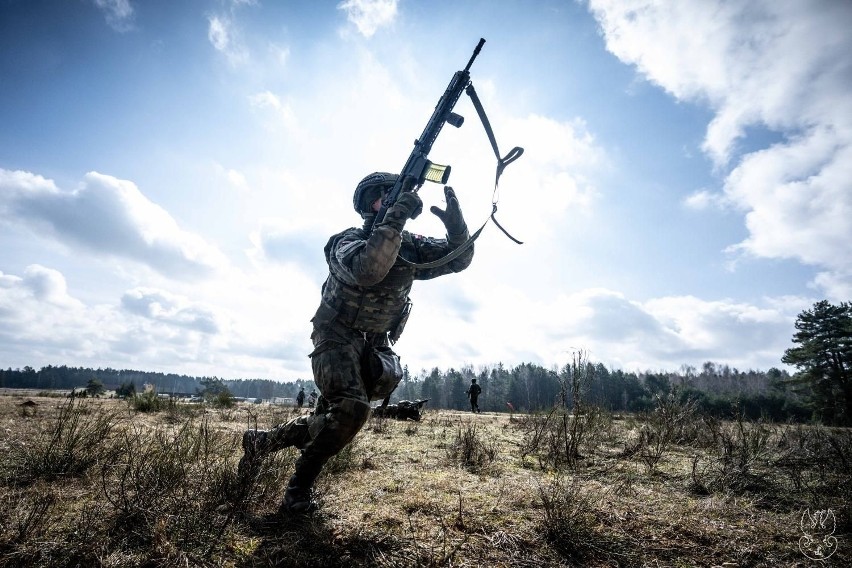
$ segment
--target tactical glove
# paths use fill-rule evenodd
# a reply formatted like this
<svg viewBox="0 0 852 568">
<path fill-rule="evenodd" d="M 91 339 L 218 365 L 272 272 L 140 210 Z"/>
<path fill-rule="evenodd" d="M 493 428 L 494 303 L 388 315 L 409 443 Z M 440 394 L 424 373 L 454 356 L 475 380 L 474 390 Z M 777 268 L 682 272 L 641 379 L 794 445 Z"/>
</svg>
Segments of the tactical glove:
<svg viewBox="0 0 852 568">
<path fill-rule="evenodd" d="M 404 225 L 407 220 L 416 218 L 422 211 L 423 206 L 422 201 L 418 195 L 409 191 L 403 191 L 396 201 L 386 212 L 382 223 L 390 226 L 402 231 Z"/>
<path fill-rule="evenodd" d="M 430 207 L 430 211 L 438 217 L 443 223 L 449 236 L 457 236 L 467 232 L 467 227 L 460 208 L 459 202 L 453 189 L 445 185 L 444 189 L 446 204 L 446 210 L 442 210 L 435 206 Z"/>
</svg>

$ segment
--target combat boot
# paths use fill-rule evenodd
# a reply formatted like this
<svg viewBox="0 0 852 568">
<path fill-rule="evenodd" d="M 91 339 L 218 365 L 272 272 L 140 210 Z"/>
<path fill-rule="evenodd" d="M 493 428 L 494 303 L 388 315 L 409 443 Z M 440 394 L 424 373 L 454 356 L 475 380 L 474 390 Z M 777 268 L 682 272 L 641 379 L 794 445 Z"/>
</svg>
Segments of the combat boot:
<svg viewBox="0 0 852 568">
<path fill-rule="evenodd" d="M 244 454 L 240 461 L 238 472 L 242 473 L 248 470 L 263 457 L 270 453 L 292 446 L 301 449 L 310 439 L 307 423 L 307 417 L 298 417 L 268 431 L 258 430 L 248 430 L 243 434 L 242 443 Z"/>
<path fill-rule="evenodd" d="M 292 485 L 286 489 L 284 497 L 279 509 L 279 515 L 285 516 L 289 515 L 310 513 L 318 509 L 318 503 L 313 499 L 311 487 L 306 488 Z"/>
<path fill-rule="evenodd" d="M 283 516 L 297 514 L 305 514 L 315 511 L 318 507 L 318 503 L 314 500 L 313 495 L 312 487 L 315 476 L 311 475 L 307 476 L 294 473 L 290 478 L 288 482 L 288 486 L 278 512 Z"/>
<path fill-rule="evenodd" d="M 263 456 L 268 448 L 268 432 L 260 430 L 248 430 L 243 433 L 242 444 L 244 454 L 241 458 L 238 465 L 238 474 L 241 476 L 247 475 L 258 458 Z"/>
<path fill-rule="evenodd" d="M 253 458 L 258 455 L 262 455 L 265 451 L 268 445 L 267 441 L 268 435 L 268 431 L 258 430 L 248 430 L 244 432 L 242 439 L 242 445 L 245 455 Z"/>
</svg>

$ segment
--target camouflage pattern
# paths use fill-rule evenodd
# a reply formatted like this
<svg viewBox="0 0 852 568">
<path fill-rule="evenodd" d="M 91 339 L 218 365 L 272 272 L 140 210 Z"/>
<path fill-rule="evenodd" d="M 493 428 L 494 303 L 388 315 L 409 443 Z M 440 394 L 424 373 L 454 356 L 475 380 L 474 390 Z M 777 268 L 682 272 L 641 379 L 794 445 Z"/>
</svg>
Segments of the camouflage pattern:
<svg viewBox="0 0 852 568">
<path fill-rule="evenodd" d="M 395 183 L 399 175 L 386 172 L 375 172 L 365 177 L 359 182 L 353 195 L 353 209 L 363 216 L 369 214 L 371 204 L 386 191 L 388 191 Z"/>
<path fill-rule="evenodd" d="M 378 385 L 370 364 L 366 364 L 376 347 L 392 354 L 387 335 L 399 318 L 414 280 L 425 280 L 464 270 L 472 260 L 473 248 L 442 267 L 420 270 L 397 262 L 397 255 L 417 264 L 439 259 L 465 242 L 469 236 L 467 230 L 446 239 L 423 238 L 400 230 L 391 215 L 391 222 L 381 224 L 372 231 L 372 217 L 367 215 L 363 228 L 352 228 L 331 237 L 324 249 L 330 273 L 323 287 L 321 303 L 313 319 L 313 351 L 310 355 L 315 382 L 321 393 L 316 410 L 309 416 L 300 416 L 267 432 L 246 433 L 244 438 L 245 460 L 290 446 L 301 449 L 282 507 L 295 511 L 304 510 L 310 489 L 325 463 L 351 441 L 369 417 L 371 400 L 387 397 L 399 379 L 392 385 Z"/>
</svg>

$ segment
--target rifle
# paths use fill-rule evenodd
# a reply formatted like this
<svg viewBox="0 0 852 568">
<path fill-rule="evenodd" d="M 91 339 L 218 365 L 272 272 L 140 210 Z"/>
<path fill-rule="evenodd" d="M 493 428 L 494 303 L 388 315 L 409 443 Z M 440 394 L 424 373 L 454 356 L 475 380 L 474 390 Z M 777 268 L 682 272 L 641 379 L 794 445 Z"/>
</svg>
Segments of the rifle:
<svg viewBox="0 0 852 568">
<path fill-rule="evenodd" d="M 414 141 L 414 147 L 394 185 L 382 201 L 382 205 L 373 221 L 373 228 L 384 219 L 387 209 L 395 203 L 402 191 L 406 178 L 414 178 L 413 191 L 417 191 L 425 181 L 443 184 L 447 184 L 452 166 L 433 163 L 428 159 L 428 155 L 444 124 L 448 123 L 457 128 L 462 127 L 464 117 L 452 111 L 464 90 L 470 96 L 488 136 L 498 162 L 497 173 L 495 181 L 495 195 L 497 182 L 504 168 L 523 154 L 523 148 L 516 147 L 501 159 L 490 124 L 470 79 L 470 68 L 486 41 L 481 37 L 464 69 L 455 72 L 448 86 L 438 102 L 425 128 L 419 138 Z M 469 241 L 451 254 L 454 258 L 463 252 L 481 232 L 481 227 Z M 511 236 L 494 218 L 497 208 L 494 199 L 492 213 L 490 217 L 501 230 L 514 241 L 521 244 L 518 240 Z M 449 261 L 448 257 L 441 261 Z"/>
</svg>

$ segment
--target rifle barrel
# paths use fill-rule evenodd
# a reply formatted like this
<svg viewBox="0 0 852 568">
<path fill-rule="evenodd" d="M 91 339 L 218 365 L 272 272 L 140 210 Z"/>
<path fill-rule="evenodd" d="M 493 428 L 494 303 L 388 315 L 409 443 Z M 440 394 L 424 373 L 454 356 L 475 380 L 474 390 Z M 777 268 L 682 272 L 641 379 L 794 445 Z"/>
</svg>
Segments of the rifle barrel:
<svg viewBox="0 0 852 568">
<path fill-rule="evenodd" d="M 473 62 L 478 55 L 481 49 L 485 42 L 485 38 L 480 38 L 480 39 L 473 53 L 464 70 L 465 73 L 468 73 L 471 66 Z"/>
</svg>

